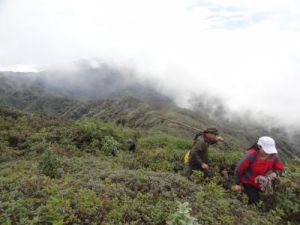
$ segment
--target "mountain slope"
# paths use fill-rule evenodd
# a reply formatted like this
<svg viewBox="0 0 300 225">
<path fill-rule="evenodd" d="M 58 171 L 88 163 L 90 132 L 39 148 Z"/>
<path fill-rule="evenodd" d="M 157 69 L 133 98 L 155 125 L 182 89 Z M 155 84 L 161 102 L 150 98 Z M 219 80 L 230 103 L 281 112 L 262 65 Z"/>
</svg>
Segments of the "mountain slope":
<svg viewBox="0 0 300 225">
<path fill-rule="evenodd" d="M 199 173 L 194 173 L 191 181 L 182 176 L 181 161 L 186 149 L 191 145 L 191 140 L 163 134 L 149 135 L 145 133 L 138 135 L 137 151 L 133 153 L 126 148 L 126 140 L 139 132 L 135 129 L 130 129 L 103 122 L 93 118 L 76 121 L 58 117 L 52 117 L 39 113 L 31 113 L 0 107 L 0 224 L 16 224 L 20 225 L 35 224 L 128 224 L 165 225 L 175 217 L 193 217 L 203 224 L 255 224 L 274 225 L 289 224 L 294 225 L 298 224 L 300 200 L 299 196 L 300 176 L 299 160 L 292 160 L 285 164 L 286 172 L 285 176 L 280 178 L 280 183 L 276 184 L 276 195 L 265 195 L 261 192 L 261 198 L 265 201 L 258 207 L 249 207 L 241 194 L 234 193 L 230 188 L 234 179 L 230 168 L 242 157 L 242 153 L 235 151 L 227 151 L 211 146 L 210 150 L 209 165 L 214 179 L 206 179 Z M 176 209 L 180 201 L 188 203 L 193 210 L 189 212 L 183 213 Z"/>
<path fill-rule="evenodd" d="M 75 119 L 90 117 L 100 118 L 100 119 L 120 125 L 142 130 L 151 133 L 166 133 L 178 136 L 193 138 L 196 131 L 181 125 L 184 124 L 202 130 L 209 126 L 217 126 L 225 138 L 231 149 L 239 150 L 247 148 L 255 142 L 259 136 L 268 135 L 273 137 L 276 141 L 280 150 L 281 156 L 286 159 L 299 155 L 300 143 L 287 138 L 287 134 L 280 129 L 266 129 L 265 127 L 255 124 L 246 124 L 241 121 L 212 120 L 207 114 L 177 107 L 174 103 L 163 96 L 159 97 L 158 92 L 153 92 L 151 100 L 147 99 L 142 95 L 139 97 L 124 96 L 126 92 L 118 93 L 124 97 L 114 97 L 114 95 L 96 100 L 82 100 L 83 96 L 74 98 L 60 90 L 54 93 L 47 86 L 45 79 L 43 85 L 41 80 L 37 81 L 32 74 L 21 74 L 7 73 L 0 75 L 0 105 L 10 106 L 32 112 L 43 112 L 52 115 L 62 116 Z M 103 78 L 97 78 L 100 80 L 106 78 L 106 74 Z"/>
</svg>

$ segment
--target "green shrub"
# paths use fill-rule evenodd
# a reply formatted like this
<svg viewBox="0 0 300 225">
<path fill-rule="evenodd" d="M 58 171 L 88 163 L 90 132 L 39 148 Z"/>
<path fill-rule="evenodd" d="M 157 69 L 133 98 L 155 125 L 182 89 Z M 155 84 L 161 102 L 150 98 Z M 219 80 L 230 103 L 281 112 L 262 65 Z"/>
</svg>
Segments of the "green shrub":
<svg viewBox="0 0 300 225">
<path fill-rule="evenodd" d="M 267 209 L 279 209 L 283 211 L 282 219 L 286 221 L 290 221 L 290 224 L 299 224 L 300 212 L 300 160 L 295 160 L 289 162 L 285 169 L 286 171 L 283 176 L 279 177 L 279 182 L 275 186 L 275 192 L 273 196 L 266 196 L 268 201 L 264 204 Z"/>
<path fill-rule="evenodd" d="M 61 176 L 62 172 L 62 162 L 58 156 L 50 150 L 48 150 L 45 154 L 42 160 L 39 164 L 38 167 L 42 173 L 49 177 L 54 178 Z"/>
<path fill-rule="evenodd" d="M 113 225 L 118 224 L 122 225 L 123 224 L 137 224 L 158 225 L 162 225 L 166 224 L 166 220 L 170 212 L 173 211 L 173 202 L 166 200 L 158 199 L 150 193 L 139 193 L 134 197 L 132 198 L 128 196 L 123 196 L 119 198 L 113 198 L 111 206 L 111 209 L 106 218 L 107 224 L 111 224 Z"/>
<path fill-rule="evenodd" d="M 71 135 L 73 139 L 73 143 L 80 149 L 86 152 L 96 153 L 97 149 L 101 149 L 103 144 L 107 142 L 112 142 L 105 137 L 107 136 L 112 138 L 119 143 L 117 150 L 124 150 L 126 146 L 120 144 L 125 142 L 128 138 L 136 137 L 137 133 L 130 129 L 125 128 L 112 125 L 112 124 L 102 122 L 101 120 L 93 119 L 85 119 L 76 122 L 77 128 L 76 126 L 77 132 L 73 132 Z"/>
<path fill-rule="evenodd" d="M 183 151 L 190 148 L 192 143 L 191 140 L 180 138 L 168 135 L 162 134 L 160 135 L 155 135 L 142 138 L 139 142 L 139 146 L 142 148 L 147 149 L 157 148 L 161 148 L 178 149 Z"/>
<path fill-rule="evenodd" d="M 172 215 L 170 221 L 167 222 L 167 224 L 172 225 L 198 225 L 197 219 L 191 216 L 190 214 L 191 208 L 188 207 L 188 204 L 190 203 L 186 202 L 182 203 L 178 202 L 178 208 L 176 212 Z"/>
<path fill-rule="evenodd" d="M 133 155 L 121 155 L 120 160 L 123 166 L 128 169 L 143 169 L 155 171 L 173 171 L 177 172 L 183 169 L 182 158 L 183 153 L 179 150 L 175 149 L 161 148 L 153 148 L 151 149 L 141 149 Z"/>
<path fill-rule="evenodd" d="M 217 167 L 221 167 L 226 168 L 230 167 L 240 161 L 241 157 L 242 159 L 243 152 L 234 151 L 230 151 L 222 150 L 212 147 L 210 147 L 209 150 L 209 162 L 210 166 Z"/>
<path fill-rule="evenodd" d="M 105 154 L 110 155 L 116 156 L 118 153 L 121 145 L 112 137 L 109 136 L 105 136 L 102 141 L 102 145 L 101 149 Z"/>
</svg>

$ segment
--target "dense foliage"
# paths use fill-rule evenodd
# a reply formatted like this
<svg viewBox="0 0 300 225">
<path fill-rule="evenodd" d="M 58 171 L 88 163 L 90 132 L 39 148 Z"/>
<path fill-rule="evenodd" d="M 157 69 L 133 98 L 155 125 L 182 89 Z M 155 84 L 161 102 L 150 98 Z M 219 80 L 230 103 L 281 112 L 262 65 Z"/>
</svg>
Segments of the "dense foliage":
<svg viewBox="0 0 300 225">
<path fill-rule="evenodd" d="M 296 159 L 286 164 L 286 171 L 276 185 L 276 193 L 271 196 L 263 196 L 264 202 L 257 207 L 247 206 L 245 196 L 229 191 L 232 184 L 232 166 L 240 159 L 242 152 L 227 149 L 223 150 L 215 146 L 210 149 L 210 163 L 214 176 L 210 179 L 204 179 L 201 173 L 195 173 L 190 181 L 183 177 L 182 157 L 191 144 L 191 140 L 162 134 L 150 135 L 134 130 L 92 119 L 73 121 L 37 114 L 25 113 L 10 109 L 1 109 L 0 110 L 0 224 L 111 224 L 197 224 L 299 224 L 300 212 L 300 161 Z M 136 153 L 132 153 L 127 150 L 126 141 L 129 137 L 138 140 Z"/>
</svg>

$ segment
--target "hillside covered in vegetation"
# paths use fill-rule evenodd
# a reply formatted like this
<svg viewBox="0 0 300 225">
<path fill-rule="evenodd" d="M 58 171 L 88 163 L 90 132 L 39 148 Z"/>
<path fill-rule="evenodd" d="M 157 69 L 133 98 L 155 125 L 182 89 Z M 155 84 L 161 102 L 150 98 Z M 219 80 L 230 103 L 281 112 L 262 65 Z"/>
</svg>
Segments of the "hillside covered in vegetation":
<svg viewBox="0 0 300 225">
<path fill-rule="evenodd" d="M 245 196 L 231 191 L 230 187 L 233 183 L 231 167 L 241 158 L 242 152 L 220 146 L 213 146 L 209 153 L 210 164 L 214 175 L 212 179 L 204 179 L 201 173 L 195 173 L 190 181 L 183 176 L 182 158 L 187 149 L 191 147 L 191 139 L 162 132 L 150 132 L 141 128 L 105 122 L 97 117 L 85 117 L 73 120 L 55 116 L 51 117 L 41 113 L 22 112 L 12 108 L 0 107 L 0 224 L 7 224 L 154 224 L 264 224 L 299 224 L 300 212 L 300 159 L 292 159 L 285 163 L 286 171 L 277 183 L 275 189 L 275 194 L 263 196 L 264 202 L 256 207 L 247 205 Z M 135 154 L 128 151 L 126 142 L 129 138 L 137 141 L 137 148 Z"/>
<path fill-rule="evenodd" d="M 202 130 L 209 126 L 217 126 L 226 140 L 231 149 L 239 150 L 245 149 L 254 143 L 259 136 L 269 135 L 275 139 L 282 159 L 290 159 L 300 155 L 300 145 L 299 132 L 290 132 L 284 127 L 267 125 L 251 120 L 249 116 L 239 117 L 234 117 L 230 120 L 226 118 L 226 113 L 221 110 L 214 110 L 222 107 L 221 103 L 217 103 L 199 99 L 197 103 L 197 110 L 185 109 L 178 107 L 171 98 L 164 95 L 154 88 L 154 84 L 142 82 L 133 76 L 126 75 L 117 70 L 104 65 L 98 69 L 94 69 L 85 65 L 74 74 L 62 74 L 58 72 L 24 73 L 0 72 L 0 105 L 13 107 L 30 112 L 39 112 L 54 116 L 60 116 L 71 119 L 96 118 L 111 123 L 145 131 L 149 134 L 167 134 L 192 139 L 197 131 L 180 125 L 184 124 Z"/>
</svg>

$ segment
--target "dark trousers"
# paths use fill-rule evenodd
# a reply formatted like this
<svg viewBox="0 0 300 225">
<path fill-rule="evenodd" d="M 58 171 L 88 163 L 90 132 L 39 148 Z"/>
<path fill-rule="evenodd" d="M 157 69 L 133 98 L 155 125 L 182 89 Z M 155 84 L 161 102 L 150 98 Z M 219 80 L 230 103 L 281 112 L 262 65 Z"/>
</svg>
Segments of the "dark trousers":
<svg viewBox="0 0 300 225">
<path fill-rule="evenodd" d="M 251 204 L 255 204 L 259 201 L 260 197 L 260 193 L 259 195 L 260 189 L 257 188 L 251 185 L 247 184 L 243 184 L 244 190 L 246 194 L 248 197 L 248 202 L 249 206 Z"/>
<path fill-rule="evenodd" d="M 204 178 L 210 177 L 212 176 L 209 170 L 203 170 L 202 168 L 196 167 L 196 168 L 189 165 L 188 164 L 187 169 L 185 176 L 190 180 L 194 170 L 198 171 L 202 171 L 204 175 Z"/>
</svg>

